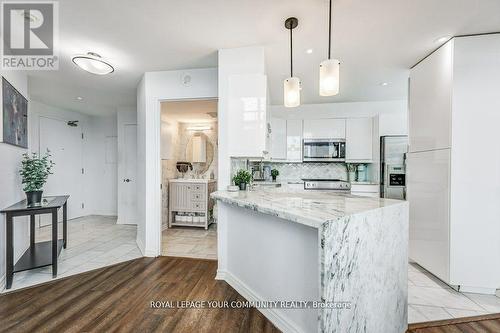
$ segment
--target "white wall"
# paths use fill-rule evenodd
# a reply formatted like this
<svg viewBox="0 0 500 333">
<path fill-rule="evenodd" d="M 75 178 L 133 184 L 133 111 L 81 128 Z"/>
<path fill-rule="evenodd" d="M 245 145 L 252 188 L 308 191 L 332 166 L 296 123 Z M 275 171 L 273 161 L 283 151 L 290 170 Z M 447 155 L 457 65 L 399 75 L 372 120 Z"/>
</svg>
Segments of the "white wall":
<svg viewBox="0 0 500 333">
<path fill-rule="evenodd" d="M 84 146 L 88 160 L 87 163 L 86 181 L 88 186 L 88 195 L 87 199 L 90 213 L 96 215 L 104 215 L 117 216 L 117 210 L 117 124 L 115 116 L 95 117 L 89 117 L 88 129 Z"/>
<path fill-rule="evenodd" d="M 0 143 L 0 208 L 4 208 L 26 198 L 21 186 L 21 178 L 18 173 L 21 161 L 22 154 L 30 151 L 4 143 Z M 16 218 L 13 229 L 14 237 L 14 262 L 17 261 L 24 252 L 29 246 L 29 223 L 27 218 Z M 6 78 L 22 95 L 28 99 L 28 125 L 31 120 L 31 103 L 29 99 L 27 75 L 17 71 L 0 71 L 0 75 Z M 0 213 L 0 290 L 4 288 L 6 258 L 5 245 L 6 239 L 5 216 Z M 29 147 L 31 144 L 31 133 L 29 133 Z"/>
<path fill-rule="evenodd" d="M 137 193 L 138 201 L 138 225 L 137 244 L 145 256 L 156 256 L 160 254 L 161 236 L 161 188 L 160 129 L 161 120 L 160 115 L 160 100 L 173 100 L 207 98 L 214 98 L 218 97 L 217 88 L 217 69 L 208 69 L 199 69 L 175 71 L 149 72 L 145 73 L 137 89 L 137 98 L 138 152 L 137 179 L 138 189 Z M 189 73 L 191 79 L 189 85 L 183 85 L 182 76 Z"/>
<path fill-rule="evenodd" d="M 37 101 L 32 101 L 31 109 L 30 127 L 33 151 L 39 152 L 39 127 L 40 117 L 47 117 L 66 121 L 73 120 L 78 120 L 84 137 L 83 142 L 83 167 L 86 173 L 79 179 L 74 180 L 75 188 L 84 192 L 82 199 L 85 205 L 80 215 L 117 215 L 116 205 L 117 201 L 116 179 L 117 168 L 116 157 L 114 163 L 109 163 L 109 157 L 116 156 L 116 138 L 117 134 L 115 117 L 111 116 L 100 117 L 83 114 L 78 112 L 47 105 Z M 57 137 L 61 133 L 52 133 Z"/>
</svg>

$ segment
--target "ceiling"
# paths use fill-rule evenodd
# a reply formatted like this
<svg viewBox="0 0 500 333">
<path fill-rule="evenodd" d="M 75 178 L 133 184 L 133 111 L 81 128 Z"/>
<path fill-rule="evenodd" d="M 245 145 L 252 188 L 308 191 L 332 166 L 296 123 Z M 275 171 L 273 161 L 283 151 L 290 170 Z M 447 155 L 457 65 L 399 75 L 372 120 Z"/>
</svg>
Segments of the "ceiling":
<svg viewBox="0 0 500 333">
<path fill-rule="evenodd" d="M 320 97 L 318 93 L 318 65 L 327 55 L 327 0 L 205 0 L 138 1 L 134 0 L 66 0 L 59 2 L 60 22 L 60 70 L 31 72 L 29 84 L 31 97 L 46 103 L 91 114 L 110 114 L 121 106 L 135 105 L 137 85 L 143 72 L 150 71 L 213 67 L 217 66 L 217 49 L 257 45 L 265 45 L 267 73 L 269 78 L 271 104 L 282 104 L 282 80 L 289 75 L 289 36 L 283 25 L 285 18 L 296 15 L 300 25 L 294 31 L 294 72 L 302 81 L 302 103 L 318 103 L 401 99 L 406 97 L 408 68 L 437 47 L 436 39 L 441 36 L 500 31 L 500 0 L 334 0 L 333 31 L 333 56 L 341 61 L 341 93 L 334 97 Z M 77 69 L 71 62 L 71 55 L 94 51 L 115 65 L 115 72 L 106 76 L 96 76 Z M 82 101 L 76 100 L 77 95 L 83 97 Z M 314 51 L 310 54 L 306 53 L 307 48 Z"/>
<path fill-rule="evenodd" d="M 178 122 L 185 123 L 194 123 L 198 124 L 205 123 L 211 123 L 217 121 L 217 100 L 212 99 L 210 100 L 201 100 L 177 101 L 161 102 L 161 117 L 164 122 L 172 119 Z"/>
</svg>

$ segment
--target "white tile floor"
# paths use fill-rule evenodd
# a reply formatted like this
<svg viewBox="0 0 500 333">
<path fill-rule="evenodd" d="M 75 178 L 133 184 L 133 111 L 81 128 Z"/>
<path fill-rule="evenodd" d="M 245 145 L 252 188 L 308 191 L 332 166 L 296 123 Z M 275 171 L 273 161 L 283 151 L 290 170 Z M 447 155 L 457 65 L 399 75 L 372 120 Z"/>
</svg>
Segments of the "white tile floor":
<svg viewBox="0 0 500 333">
<path fill-rule="evenodd" d="M 192 227 L 174 227 L 163 231 L 162 240 L 162 256 L 172 256 L 196 258 L 217 260 L 217 239 L 216 224 L 212 223 L 208 230 Z"/>
<path fill-rule="evenodd" d="M 125 261 L 143 256 L 136 244 L 136 226 L 130 225 L 116 225 L 116 217 L 89 216 L 68 221 L 68 248 L 62 250 L 58 261 L 58 278 L 64 277 Z M 11 290 L 22 288 L 52 280 L 52 265 L 41 268 L 15 273 Z M 37 242 L 51 240 L 51 226 L 37 228 L 35 238 Z M 62 233 L 62 225 L 57 229 Z"/>
<path fill-rule="evenodd" d="M 410 263 L 408 274 L 408 300 L 409 304 L 408 313 L 408 319 L 409 323 L 448 319 L 494 313 L 500 313 L 500 298 L 493 295 L 484 295 L 469 293 L 461 293 L 456 291 L 448 286 L 416 264 Z"/>
</svg>

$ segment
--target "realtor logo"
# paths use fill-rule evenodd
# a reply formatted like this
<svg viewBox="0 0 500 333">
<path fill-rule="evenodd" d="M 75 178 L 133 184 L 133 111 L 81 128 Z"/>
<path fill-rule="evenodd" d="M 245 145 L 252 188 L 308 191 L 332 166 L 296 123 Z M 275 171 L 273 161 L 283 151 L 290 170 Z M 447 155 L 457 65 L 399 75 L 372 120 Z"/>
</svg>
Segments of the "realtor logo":
<svg viewBox="0 0 500 333">
<path fill-rule="evenodd" d="M 1 68 L 5 70 L 54 70 L 58 69 L 58 3 L 53 1 L 25 2 L 4 1 L 1 6 L 2 10 L 1 19 L 2 17 L 2 51 Z"/>
</svg>

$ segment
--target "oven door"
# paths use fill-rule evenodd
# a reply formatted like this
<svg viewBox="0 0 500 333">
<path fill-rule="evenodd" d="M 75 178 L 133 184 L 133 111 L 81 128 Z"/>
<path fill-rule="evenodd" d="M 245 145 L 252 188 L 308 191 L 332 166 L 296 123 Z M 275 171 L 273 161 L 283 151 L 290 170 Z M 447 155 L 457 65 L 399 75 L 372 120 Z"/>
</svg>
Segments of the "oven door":
<svg viewBox="0 0 500 333">
<path fill-rule="evenodd" d="M 340 162 L 345 160 L 345 143 L 337 140 L 319 139 L 304 139 L 303 146 L 303 162 Z"/>
</svg>

